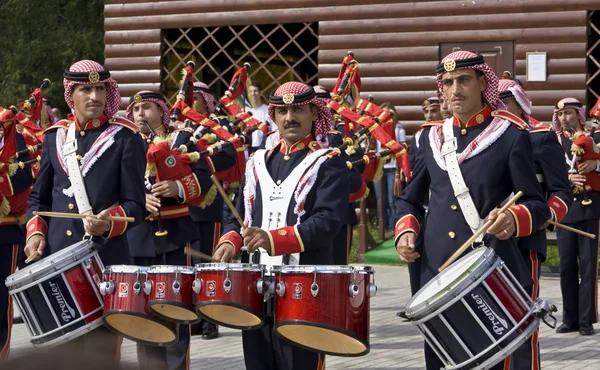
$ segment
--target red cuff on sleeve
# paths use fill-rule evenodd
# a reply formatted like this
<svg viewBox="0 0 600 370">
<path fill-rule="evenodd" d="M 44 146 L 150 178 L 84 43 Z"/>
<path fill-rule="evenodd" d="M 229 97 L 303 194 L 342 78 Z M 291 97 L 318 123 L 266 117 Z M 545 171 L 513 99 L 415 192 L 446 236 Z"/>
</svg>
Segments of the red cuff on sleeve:
<svg viewBox="0 0 600 370">
<path fill-rule="evenodd" d="M 271 244 L 271 256 L 280 255 L 287 255 L 295 253 L 302 253 L 304 250 L 304 245 L 296 226 L 289 226 L 278 229 L 268 231 Z"/>
<path fill-rule="evenodd" d="M 239 254 L 240 251 L 243 243 L 241 236 L 238 232 L 232 231 L 230 231 L 222 236 L 219 240 L 215 249 L 217 248 L 224 243 L 227 242 L 231 243 L 234 246 L 235 250 L 235 255 Z"/>
<path fill-rule="evenodd" d="M 397 243 L 399 237 L 407 232 L 412 232 L 419 236 L 420 229 L 420 225 L 416 217 L 410 214 L 407 214 L 399 219 L 396 223 L 395 228 L 395 242 Z"/>
<path fill-rule="evenodd" d="M 201 195 L 201 187 L 195 174 L 189 174 L 176 181 L 181 185 L 183 192 L 183 203 L 188 203 Z"/>
<path fill-rule="evenodd" d="M 568 207 L 566 203 L 560 198 L 556 196 L 552 196 L 548 201 L 548 204 L 552 212 L 553 216 L 553 220 L 556 222 L 560 222 L 564 218 L 568 211 Z"/>
<path fill-rule="evenodd" d="M 34 235 L 41 235 L 45 237 L 47 234 L 47 224 L 45 220 L 39 216 L 36 215 L 31 219 L 28 222 L 26 227 L 27 231 L 26 240 L 27 240 Z"/>
<path fill-rule="evenodd" d="M 6 196 L 10 196 L 14 195 L 14 191 L 10 177 L 8 173 L 7 173 L 0 175 L 0 192 L 1 192 Z"/>
<path fill-rule="evenodd" d="M 118 236 L 124 234 L 128 223 L 124 221 L 111 221 L 111 226 L 109 230 L 108 234 L 106 238 L 110 238 Z M 108 210 L 109 215 L 113 216 L 117 216 L 126 217 L 125 210 L 121 206 L 117 206 L 109 209 Z"/>
<path fill-rule="evenodd" d="M 350 194 L 349 201 L 350 203 L 358 201 L 368 195 L 369 191 L 369 189 L 364 181 L 362 181 L 360 188 L 355 192 Z"/>
<path fill-rule="evenodd" d="M 513 236 L 518 237 L 522 237 L 530 235 L 532 232 L 532 217 L 530 212 L 526 206 L 520 204 L 511 206 L 508 210 L 513 216 L 515 220 L 516 231 Z"/>
</svg>

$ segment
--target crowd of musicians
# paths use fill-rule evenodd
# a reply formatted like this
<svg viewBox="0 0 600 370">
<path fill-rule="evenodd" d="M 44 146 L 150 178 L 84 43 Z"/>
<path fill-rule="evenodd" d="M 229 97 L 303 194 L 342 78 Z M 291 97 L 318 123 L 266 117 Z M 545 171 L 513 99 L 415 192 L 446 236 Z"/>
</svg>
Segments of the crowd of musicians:
<svg viewBox="0 0 600 370">
<path fill-rule="evenodd" d="M 600 140 L 600 131 L 587 124 L 583 103 L 567 97 L 557 102 L 551 123 L 538 122 L 531 114 L 532 103 L 521 83 L 506 73 L 499 79 L 481 56 L 461 50 L 445 57 L 436 69 L 438 95 L 427 99 L 422 105 L 425 121 L 408 148 L 395 142 L 397 114 L 392 105 L 383 109 L 372 101 L 360 99 L 358 65 L 350 54 L 344 59 L 337 84 L 332 90 L 299 82 L 285 82 L 269 95 L 268 105 L 261 102 L 260 84 L 248 85 L 246 66 L 237 72 L 227 93 L 218 100 L 206 84 L 194 80 L 193 64 L 187 65 L 175 106 L 170 110 L 162 93 L 142 90 L 129 99 L 125 117 L 118 114 L 121 101 L 118 85 L 107 69 L 95 61 L 81 60 L 64 70 L 64 97 L 72 113 L 53 124 L 44 105 L 43 86 L 17 107 L 0 108 L 0 270 L 2 281 L 28 260 L 36 261 L 90 236 L 96 243 L 104 265 L 192 265 L 203 261 L 182 252 L 187 246 L 227 263 L 237 258 L 244 248 L 250 254 L 257 251 L 305 265 L 347 265 L 357 201 L 368 195 L 368 183 L 381 177 L 383 164 L 394 167 L 394 211 L 396 249 L 401 260 L 408 262 L 413 295 L 437 274 L 440 266 L 488 219 L 495 220 L 480 242 L 494 249 L 534 300 L 539 292 L 540 264 L 546 259 L 546 231 L 559 222 L 597 236 L 600 222 L 600 164 L 594 140 Z M 598 313 L 597 280 L 598 241 L 559 227 L 557 236 L 560 258 L 563 321 L 557 333 L 578 332 L 582 335 L 593 335 Z M 274 334 L 272 316 L 261 329 L 242 332 L 244 360 L 248 369 L 319 369 L 325 366 L 324 356 L 288 343 Z M 189 369 L 190 335 L 199 334 L 208 340 L 218 336 L 218 327 L 206 320 L 192 328 L 180 328 L 178 343 L 164 348 L 138 344 L 138 359 L 144 368 Z M 64 345 L 80 353 L 100 353 L 110 359 L 117 355 L 121 338 L 104 326 Z M 537 333 L 496 368 L 531 369 L 541 368 Z M 1 357 L 8 357 L 13 312 L 6 287 L 0 283 Z M 226 187 L 242 220 L 231 215 L 221 228 L 225 204 L 216 187 Z M 39 216 L 38 211 L 88 214 L 85 220 Z M 438 369 L 444 365 L 425 344 L 426 369 Z M 498 214 L 500 206 L 520 190 L 523 194 L 517 204 Z M 136 222 L 108 221 L 108 216 L 133 216 Z M 375 153 L 369 150 L 369 142 L 377 142 Z"/>
</svg>

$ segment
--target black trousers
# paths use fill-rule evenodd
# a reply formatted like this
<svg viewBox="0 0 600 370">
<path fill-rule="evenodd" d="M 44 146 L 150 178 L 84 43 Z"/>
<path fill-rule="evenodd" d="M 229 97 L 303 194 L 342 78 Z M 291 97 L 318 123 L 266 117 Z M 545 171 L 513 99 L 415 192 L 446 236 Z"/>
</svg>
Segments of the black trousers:
<svg viewBox="0 0 600 370">
<path fill-rule="evenodd" d="M 505 365 L 504 369 L 509 370 L 539 370 L 541 367 L 541 363 L 539 341 L 539 330 L 532 334 L 534 335 L 522 345 L 505 360 Z M 541 255 L 534 251 L 522 248 L 520 248 L 521 253 L 529 268 L 533 282 L 533 284 L 525 288 L 525 289 L 534 302 L 539 296 L 539 287 L 540 269 L 541 265 L 540 261 Z"/>
<path fill-rule="evenodd" d="M 333 259 L 333 263 L 337 265 L 345 265 L 349 264 L 349 255 L 352 242 L 352 224 L 345 224 L 334 238 Z"/>
<path fill-rule="evenodd" d="M 189 351 L 190 343 L 190 325 L 178 325 L 178 329 L 179 337 L 177 342 L 171 345 L 164 347 L 151 346 L 137 343 L 137 349 L 138 359 L 141 369 L 162 370 L 162 369 L 175 370 L 180 370 L 189 369 L 190 361 L 190 355 Z M 142 266 L 148 266 L 161 264 L 181 266 L 189 266 L 191 263 L 191 258 L 184 254 L 182 248 L 156 257 L 132 257 L 132 264 Z"/>
<path fill-rule="evenodd" d="M 598 299 L 598 240 L 579 235 L 563 229 L 558 229 L 557 234 L 560 262 L 560 280 L 563 303 L 563 323 L 570 326 L 575 326 L 581 324 L 592 324 L 598 322 L 598 309 L 597 305 Z M 567 225 L 598 236 L 600 222 L 596 219 L 583 221 Z M 578 275 L 581 274 L 581 282 Z"/>
<path fill-rule="evenodd" d="M 290 344 L 273 330 L 273 317 L 267 316 L 265 325 L 261 328 L 256 330 L 246 330 L 242 332 L 242 339 L 245 364 L 247 370 L 325 370 L 325 356 L 301 348 Z"/>
<path fill-rule="evenodd" d="M 221 234 L 221 222 L 201 222 L 195 221 L 194 223 L 199 231 L 200 239 L 192 243 L 192 249 L 196 250 L 208 255 L 212 256 Z M 215 324 L 202 318 L 201 321 L 195 324 L 192 324 L 192 335 L 201 334 L 205 328 L 216 328 Z M 212 262 L 196 257 L 191 257 L 194 265 L 201 263 L 208 263 Z"/>
<path fill-rule="evenodd" d="M 9 297 L 8 289 L 4 283 L 7 277 L 15 272 L 17 263 L 19 244 L 0 244 L 0 359 L 7 359 L 10 351 L 10 342 L 12 326 L 13 309 L 12 304 L 12 298 Z"/>
</svg>

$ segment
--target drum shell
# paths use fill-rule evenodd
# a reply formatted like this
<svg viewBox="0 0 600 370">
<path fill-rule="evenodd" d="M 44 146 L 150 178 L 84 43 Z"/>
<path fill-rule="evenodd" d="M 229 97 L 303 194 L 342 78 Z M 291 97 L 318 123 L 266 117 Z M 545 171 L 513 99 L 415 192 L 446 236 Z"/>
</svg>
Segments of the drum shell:
<svg viewBox="0 0 600 370">
<path fill-rule="evenodd" d="M 213 321 L 221 325 L 237 329 L 255 329 L 261 327 L 264 322 L 264 301 L 263 294 L 260 294 L 257 289 L 257 284 L 264 279 L 264 271 L 256 269 L 251 270 L 237 269 L 212 269 L 202 268 L 198 270 L 199 265 L 197 265 L 197 282 L 199 282 L 201 287 L 200 292 L 196 294 L 196 312 L 201 316 L 211 321 Z M 226 323 L 207 316 L 200 311 L 201 307 L 212 304 L 217 304 L 235 307 L 248 312 L 261 319 L 260 324 L 250 327 L 237 326 Z M 224 285 L 226 279 L 230 279 L 231 285 L 229 292 L 226 292 Z"/>
<path fill-rule="evenodd" d="M 193 269 L 191 273 L 173 272 L 155 272 L 148 270 L 148 280 L 151 281 L 151 291 L 148 297 L 148 302 L 150 305 L 159 303 L 177 306 L 184 308 L 195 313 L 192 286 L 194 278 Z M 176 293 L 173 286 L 176 281 L 180 284 L 179 291 Z M 185 322 L 186 323 L 191 323 L 199 321 L 199 317 L 197 320 Z M 169 320 L 169 318 L 163 317 L 164 319 Z M 151 307 L 149 312 L 152 312 Z"/>
<path fill-rule="evenodd" d="M 172 322 L 166 321 L 152 315 L 148 308 L 148 296 L 144 293 L 143 288 L 144 284 L 147 280 L 147 275 L 144 271 L 140 272 L 113 272 L 105 273 L 105 282 L 114 282 L 114 289 L 113 293 L 107 292 L 104 295 L 104 310 L 103 319 L 106 326 L 115 332 L 129 339 L 143 344 L 159 346 L 168 345 L 177 342 L 177 324 Z M 145 319 L 143 322 L 155 323 L 166 328 L 170 331 L 175 334 L 175 339 L 167 342 L 156 342 L 144 340 L 139 338 L 125 333 L 118 327 L 111 325 L 109 316 L 119 314 Z M 134 288 L 136 283 L 140 283 L 139 292 L 140 293 L 136 294 Z"/>
<path fill-rule="evenodd" d="M 371 273 L 338 273 L 316 272 L 316 279 L 314 272 L 289 272 L 276 275 L 276 283 L 285 283 L 285 293 L 282 297 L 276 293 L 275 324 L 276 331 L 279 327 L 289 324 L 302 324 L 315 326 L 333 330 L 353 338 L 364 344 L 366 348 L 365 352 L 351 354 L 335 353 L 327 353 L 333 355 L 344 356 L 360 356 L 369 353 L 370 311 L 370 299 L 368 293 Z M 359 287 L 356 296 L 352 297 L 349 292 L 350 286 L 353 282 Z M 319 287 L 317 296 L 313 296 L 310 288 L 314 281 Z M 307 348 L 311 350 L 316 350 L 315 348 Z M 326 351 L 316 351 L 326 353 Z"/>
<path fill-rule="evenodd" d="M 102 319 L 103 301 L 98 286 L 101 280 L 103 265 L 91 241 L 83 241 L 64 249 L 62 253 L 48 256 L 8 277 L 6 283 L 9 290 L 9 294 L 19 308 L 25 323 L 32 337 L 31 341 L 35 347 L 50 346 L 58 345 L 78 337 L 102 325 Z"/>
</svg>

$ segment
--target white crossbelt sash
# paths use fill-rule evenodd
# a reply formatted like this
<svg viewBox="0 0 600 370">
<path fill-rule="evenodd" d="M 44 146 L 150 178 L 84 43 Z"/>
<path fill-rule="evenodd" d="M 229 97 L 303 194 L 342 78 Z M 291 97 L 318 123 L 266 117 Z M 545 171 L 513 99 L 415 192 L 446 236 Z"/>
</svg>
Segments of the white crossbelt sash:
<svg viewBox="0 0 600 370">
<path fill-rule="evenodd" d="M 77 141 L 75 135 L 76 129 L 76 125 L 73 121 L 67 129 L 66 141 L 62 149 L 62 152 L 66 160 L 66 163 L 72 188 L 74 192 L 74 197 L 80 214 L 92 214 L 92 210 L 86 190 L 82 175 L 77 158 L 77 148 L 78 150 Z"/>
<path fill-rule="evenodd" d="M 482 225 L 483 221 L 479 218 L 479 214 L 464 180 L 458 161 L 457 152 L 457 141 L 454 136 L 453 127 L 453 119 L 447 119 L 444 123 L 442 128 L 444 140 L 441 150 L 446 166 L 447 171 L 453 190 L 465 219 L 474 234 Z M 476 241 L 481 241 L 481 237 Z"/>
</svg>

